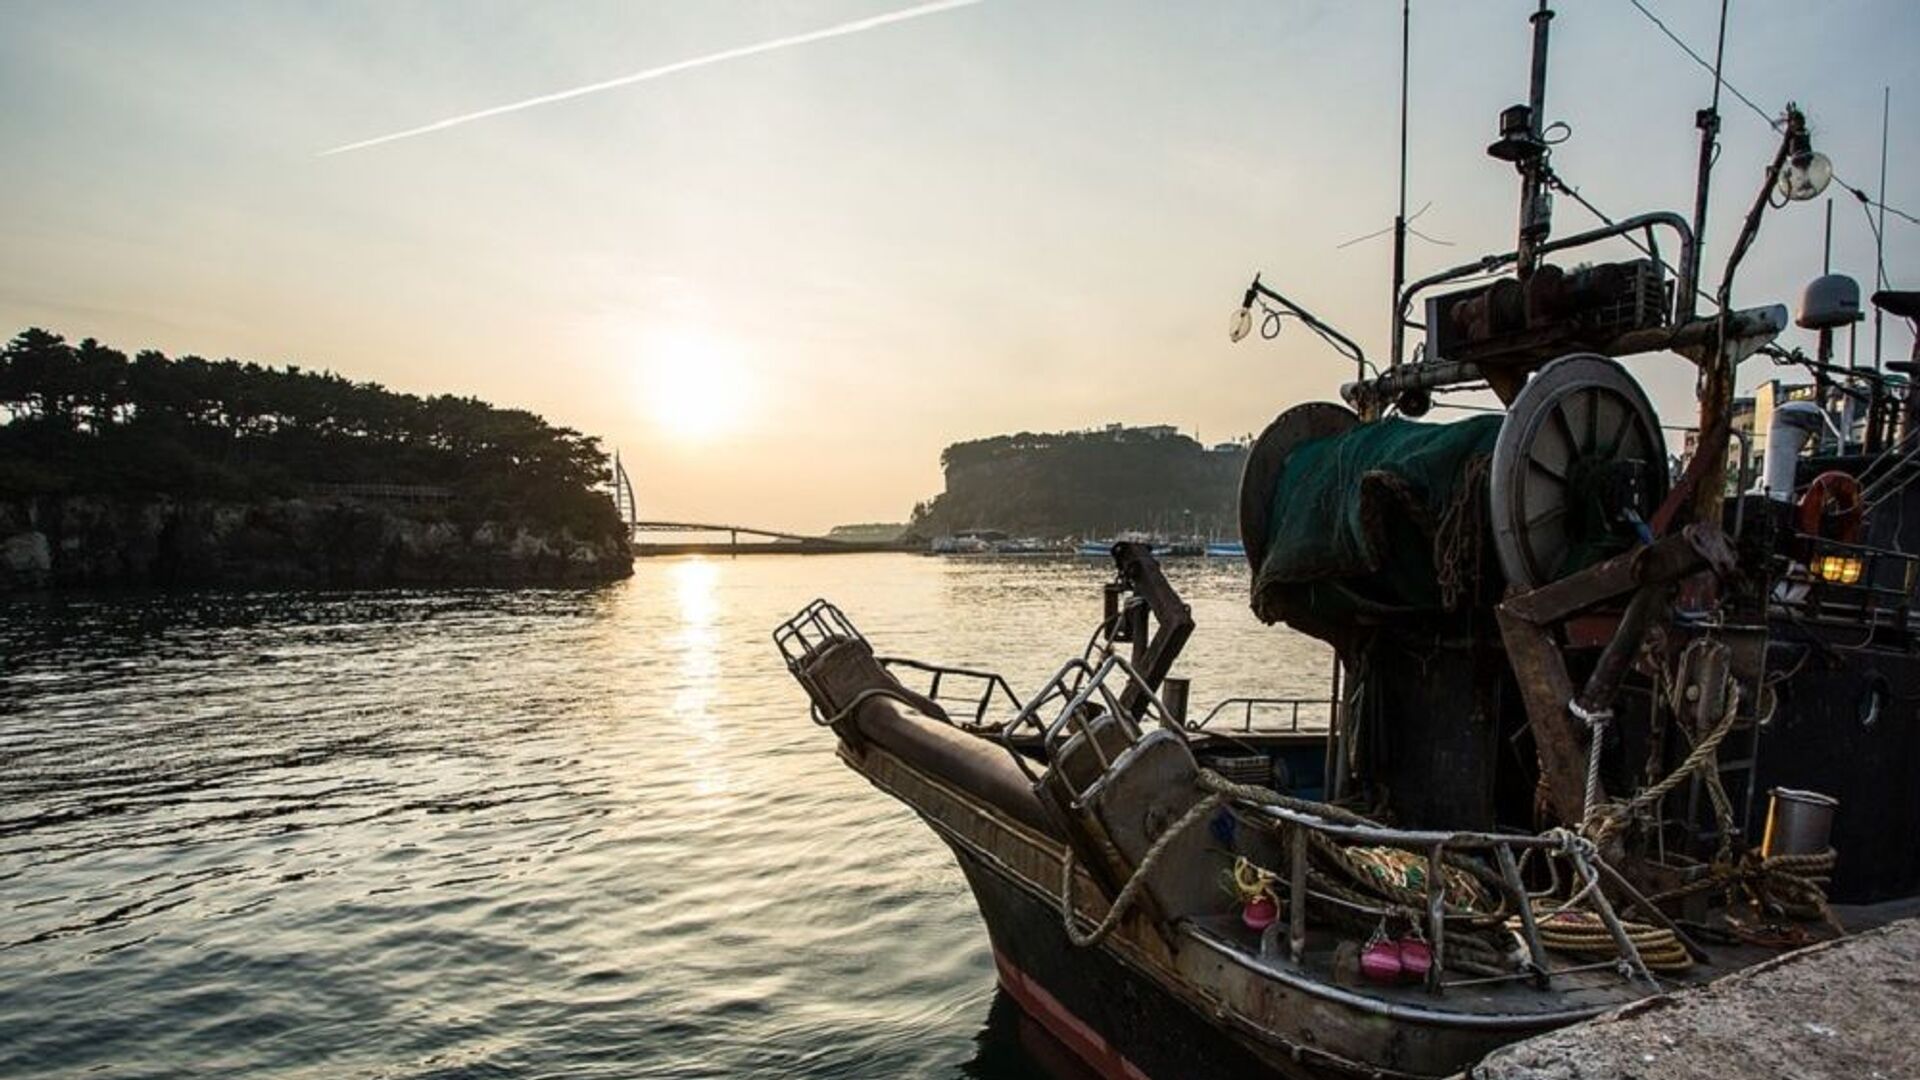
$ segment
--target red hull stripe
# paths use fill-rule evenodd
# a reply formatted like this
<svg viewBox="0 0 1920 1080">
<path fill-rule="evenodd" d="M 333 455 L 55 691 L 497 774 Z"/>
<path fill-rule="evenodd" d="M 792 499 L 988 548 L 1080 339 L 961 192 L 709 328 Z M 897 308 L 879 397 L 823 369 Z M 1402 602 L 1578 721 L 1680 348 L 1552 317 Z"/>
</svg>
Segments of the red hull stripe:
<svg viewBox="0 0 1920 1080">
<path fill-rule="evenodd" d="M 1029 1015 L 1036 1019 L 1058 1040 L 1089 1065 L 1105 1080 L 1151 1080 L 1148 1076 L 1129 1061 L 1091 1027 L 1070 1011 L 1040 984 L 1018 968 L 996 948 L 993 953 L 1001 985 Z"/>
</svg>

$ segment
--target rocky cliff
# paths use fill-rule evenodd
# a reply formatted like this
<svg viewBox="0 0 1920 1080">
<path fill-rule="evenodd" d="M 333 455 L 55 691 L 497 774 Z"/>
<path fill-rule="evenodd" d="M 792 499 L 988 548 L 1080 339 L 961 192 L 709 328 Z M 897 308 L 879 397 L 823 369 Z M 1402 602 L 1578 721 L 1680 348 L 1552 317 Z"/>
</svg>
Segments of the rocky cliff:
<svg viewBox="0 0 1920 1080">
<path fill-rule="evenodd" d="M 954 444 L 942 452 L 945 491 L 915 508 L 912 529 L 922 537 L 987 527 L 1021 535 L 1109 537 L 1122 530 L 1144 530 L 1177 535 L 1234 535 L 1237 531 L 1237 487 L 1247 448 L 1234 442 L 1209 448 L 1169 427 L 1127 428 L 1116 425 L 1093 431 L 1043 434 L 1023 433 Z"/>
<path fill-rule="evenodd" d="M 451 509 L 345 498 L 291 498 L 246 502 L 70 496 L 0 502 L 0 592 L 56 587 L 206 585 L 242 587 L 321 587 L 458 584 L 583 584 L 615 580 L 632 574 L 631 553 L 623 536 L 578 539 L 568 529 L 511 520 L 473 519 Z"/>
</svg>

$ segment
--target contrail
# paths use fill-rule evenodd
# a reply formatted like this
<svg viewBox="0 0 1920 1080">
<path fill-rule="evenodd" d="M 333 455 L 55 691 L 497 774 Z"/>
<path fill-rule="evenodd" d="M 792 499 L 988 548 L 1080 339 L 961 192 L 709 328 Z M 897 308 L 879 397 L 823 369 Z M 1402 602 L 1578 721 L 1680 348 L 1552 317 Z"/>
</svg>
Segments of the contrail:
<svg viewBox="0 0 1920 1080">
<path fill-rule="evenodd" d="M 935 0 L 931 2 L 893 12 L 856 20 L 822 29 L 734 48 L 637 72 L 607 80 L 444 119 L 421 126 L 324 150 L 317 155 L 321 157 L 345 153 L 434 132 L 488 118 L 650 80 L 692 69 L 771 51 L 852 34 L 979 3 L 984 0 Z"/>
</svg>

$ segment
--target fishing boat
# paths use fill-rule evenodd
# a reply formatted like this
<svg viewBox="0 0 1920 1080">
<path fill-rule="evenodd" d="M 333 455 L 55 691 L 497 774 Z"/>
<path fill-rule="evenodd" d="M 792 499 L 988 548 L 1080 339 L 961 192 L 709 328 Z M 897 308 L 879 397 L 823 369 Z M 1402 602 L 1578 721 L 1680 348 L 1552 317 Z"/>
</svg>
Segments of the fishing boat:
<svg viewBox="0 0 1920 1080">
<path fill-rule="evenodd" d="M 913 810 L 950 847 L 980 907 L 1003 990 L 1103 1077 L 1453 1075 L 1498 1047 L 1678 988 L 1704 985 L 1808 943 L 1892 917 L 1920 891 L 1920 628 L 1913 609 L 1920 559 L 1904 542 L 1920 513 L 1920 399 L 1899 371 L 1844 367 L 1774 343 L 1789 323 L 1785 306 L 1735 307 L 1732 283 L 1762 224 L 1831 174 L 1794 107 L 1716 284 L 1703 281 L 1700 238 L 1718 118 L 1704 114 L 1694 214 L 1646 212 L 1566 237 L 1552 233 L 1550 192 L 1568 190 L 1550 165 L 1543 112 L 1550 10 L 1533 14 L 1530 102 L 1504 111 L 1490 153 L 1518 170 L 1522 211 L 1515 249 L 1395 285 L 1391 358 L 1376 368 L 1352 340 L 1256 276 L 1232 315 L 1236 341 L 1262 316 L 1309 325 L 1356 364 L 1339 398 L 1286 408 L 1253 444 L 1239 488 L 1240 529 L 1254 613 L 1332 644 L 1337 656 L 1324 700 L 1225 699 L 1202 714 L 1174 666 L 1196 625 L 1147 544 L 1117 541 L 1093 632 L 1041 687 L 1021 694 L 996 672 L 882 655 L 837 606 L 819 599 L 774 630 L 774 641 L 846 765 Z M 1700 392 L 1690 458 L 1674 469 L 1659 416 L 1619 357 L 1657 354 L 1696 370 Z M 1813 402 L 1769 409 L 1760 456 L 1734 421 L 1735 365 L 1762 354 L 1812 373 Z M 1861 315 L 1857 288 L 1825 279 L 1803 299 L 1797 322 L 1826 336 Z M 1485 385 L 1499 410 L 1450 423 L 1424 421 L 1437 392 Z M 1886 312 L 1912 318 L 1919 296 L 1878 295 Z M 1641 246 L 1639 258 L 1602 262 L 1601 244 Z M 1835 396 L 1847 423 L 1828 425 Z"/>
</svg>

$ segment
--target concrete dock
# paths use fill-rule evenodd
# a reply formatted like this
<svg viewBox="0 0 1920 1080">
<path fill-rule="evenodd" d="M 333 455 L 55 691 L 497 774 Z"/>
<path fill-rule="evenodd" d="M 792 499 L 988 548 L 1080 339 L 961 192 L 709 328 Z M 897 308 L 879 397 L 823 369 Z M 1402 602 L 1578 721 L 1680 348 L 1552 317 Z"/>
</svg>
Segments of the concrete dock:
<svg viewBox="0 0 1920 1080">
<path fill-rule="evenodd" d="M 1920 919 L 1908 918 L 1883 927 L 1789 953 L 1706 987 L 1642 1001 L 1591 1021 L 1519 1043 L 1491 1055 L 1467 1074 L 1473 1080 L 1738 1080 L 1778 1077 L 1802 1080 L 1913 1080 L 1920 1070 Z"/>
</svg>

